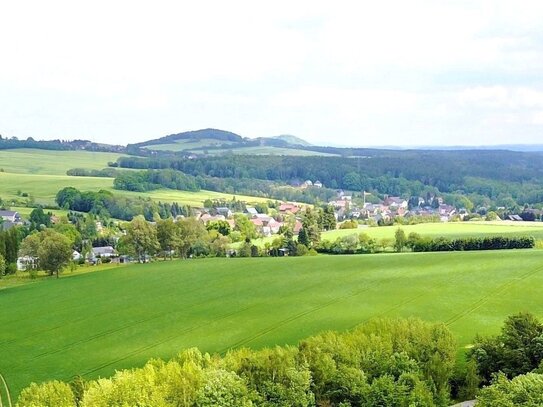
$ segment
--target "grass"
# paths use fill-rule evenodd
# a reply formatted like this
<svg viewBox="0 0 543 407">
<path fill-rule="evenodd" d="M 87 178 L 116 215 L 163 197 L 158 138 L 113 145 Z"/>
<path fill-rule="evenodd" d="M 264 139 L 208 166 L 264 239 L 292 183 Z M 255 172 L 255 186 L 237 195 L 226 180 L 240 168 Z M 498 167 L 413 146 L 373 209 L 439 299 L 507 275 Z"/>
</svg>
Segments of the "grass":
<svg viewBox="0 0 543 407">
<path fill-rule="evenodd" d="M 28 194 L 37 204 L 53 205 L 56 194 L 60 189 L 70 186 L 86 191 L 108 190 L 119 195 L 148 197 L 156 201 L 185 204 L 195 207 L 201 207 L 205 199 L 223 199 L 230 200 L 234 195 L 204 190 L 197 192 L 180 191 L 164 189 L 143 193 L 113 190 L 113 178 L 93 177 L 75 177 L 66 175 L 67 170 L 76 167 L 90 169 L 99 169 L 107 167 L 107 161 L 115 161 L 119 154 L 78 151 L 61 151 L 26 149 L 16 149 L 14 150 L 0 150 L 0 166 L 4 171 L 0 173 L 0 197 L 8 202 L 13 201 L 25 201 L 26 198 L 20 196 L 19 192 Z M 241 195 L 235 195 L 239 199 L 250 203 L 267 202 L 269 198 L 264 198 Z"/>
<path fill-rule="evenodd" d="M 378 227 L 363 227 L 356 229 L 347 229 L 330 231 L 322 233 L 322 239 L 332 241 L 340 237 L 363 232 L 373 238 L 379 239 L 386 238 L 394 238 L 394 234 L 399 227 L 402 228 L 407 235 L 412 232 L 420 234 L 421 236 L 457 238 L 468 237 L 495 236 L 494 235 L 534 236 L 537 239 L 543 239 L 543 223 L 537 222 L 513 222 L 500 221 L 496 222 L 461 222 L 439 223 L 430 223 L 414 225 Z"/>
<path fill-rule="evenodd" d="M 0 290 L 0 359 L 3 373 L 16 394 L 32 381 L 55 379 L 68 380 L 77 373 L 89 378 L 110 375 L 117 369 L 140 366 L 151 357 L 170 358 L 183 348 L 196 346 L 205 351 L 224 352 L 231 348 L 246 346 L 257 348 L 279 344 L 294 344 L 300 339 L 327 329 L 345 330 L 374 317 L 389 316 L 418 316 L 428 321 L 444 321 L 458 338 L 459 354 L 471 342 L 476 333 L 495 335 L 507 315 L 524 310 L 543 317 L 543 250 L 446 253 L 430 253 L 290 258 L 217 259 L 175 261 L 122 267 Z"/>
<path fill-rule="evenodd" d="M 108 162 L 113 162 L 123 155 L 119 154 L 102 152 L 74 151 L 64 151 L 29 149 L 12 149 L 10 150 L 0 150 L 0 166 L 5 172 L 23 174 L 58 175 L 66 175 L 66 171 L 71 168 L 102 169 L 107 167 Z"/>
</svg>

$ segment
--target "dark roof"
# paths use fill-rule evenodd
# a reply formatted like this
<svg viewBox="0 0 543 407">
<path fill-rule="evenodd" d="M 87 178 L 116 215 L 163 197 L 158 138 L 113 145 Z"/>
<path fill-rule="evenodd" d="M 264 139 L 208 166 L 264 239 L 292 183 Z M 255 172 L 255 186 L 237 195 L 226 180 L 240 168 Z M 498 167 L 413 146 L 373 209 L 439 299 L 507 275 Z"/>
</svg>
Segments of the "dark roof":
<svg viewBox="0 0 543 407">
<path fill-rule="evenodd" d="M 115 251 L 113 247 L 111 246 L 107 246 L 103 247 L 94 247 L 92 248 L 92 252 L 95 254 L 104 254 L 109 253 L 107 254 L 115 253 Z"/>
<path fill-rule="evenodd" d="M 15 211 L 1 210 L 0 211 L 0 216 L 6 216 L 10 217 L 14 216 L 18 214 L 19 213 Z"/>
</svg>

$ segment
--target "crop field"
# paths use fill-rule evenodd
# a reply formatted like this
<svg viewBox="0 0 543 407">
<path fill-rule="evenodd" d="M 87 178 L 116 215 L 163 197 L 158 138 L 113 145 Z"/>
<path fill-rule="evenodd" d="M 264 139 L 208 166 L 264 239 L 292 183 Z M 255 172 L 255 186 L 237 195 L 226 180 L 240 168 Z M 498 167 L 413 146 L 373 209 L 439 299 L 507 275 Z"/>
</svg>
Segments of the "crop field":
<svg viewBox="0 0 543 407">
<path fill-rule="evenodd" d="M 398 254 L 288 258 L 211 259 L 177 261 L 125 266 L 0 290 L 0 368 L 16 395 L 28 382 L 59 378 L 67 381 L 77 373 L 89 378 L 110 375 L 117 369 L 140 366 L 151 357 L 170 358 L 183 348 L 196 346 L 207 352 L 224 352 L 228 349 L 245 346 L 254 348 L 295 343 L 302 338 L 326 329 L 344 330 L 375 317 L 388 316 L 417 316 L 430 321 L 443 321 L 457 335 L 459 356 L 476 334 L 495 334 L 508 314 L 526 310 L 543 317 L 543 250 L 518 251 Z"/>
<path fill-rule="evenodd" d="M 537 239 L 543 239 L 543 223 L 537 222 L 512 222 L 504 221 L 486 222 L 483 221 L 479 222 L 461 222 L 439 223 L 430 223 L 414 225 L 378 227 L 363 227 L 356 229 L 346 229 L 323 232 L 322 237 L 323 240 L 334 240 L 339 237 L 360 233 L 365 233 L 371 237 L 379 239 L 386 238 L 394 238 L 394 234 L 399 226 L 407 234 L 414 232 L 422 236 L 455 238 L 472 237 L 493 236 L 497 235 L 508 236 L 532 236 Z"/>
<path fill-rule="evenodd" d="M 106 168 L 109 161 L 114 161 L 121 155 L 109 153 L 77 151 L 58 151 L 27 149 L 15 149 L 13 150 L 0 150 L 0 168 L 4 170 L 0 174 L 0 198 L 7 200 L 25 200 L 20 194 L 26 193 L 37 203 L 49 205 L 53 204 L 57 192 L 62 188 L 70 186 L 86 191 L 108 190 L 120 195 L 148 197 L 156 201 L 169 202 L 175 202 L 201 208 L 204 199 L 232 199 L 233 195 L 224 193 L 209 191 L 189 192 L 164 189 L 143 193 L 113 190 L 113 178 L 93 177 L 82 177 L 66 176 L 66 170 L 73 168 L 98 169 Z M 268 198 L 263 198 L 240 195 L 235 195 L 237 199 L 252 203 L 259 202 L 267 202 Z"/>
<path fill-rule="evenodd" d="M 25 174 L 56 175 L 66 175 L 67 170 L 73 168 L 100 169 L 106 168 L 109 162 L 115 162 L 121 154 L 101 152 L 73 151 L 62 151 L 31 149 L 12 149 L 8 150 L 0 150 L 0 166 L 5 172 Z"/>
</svg>

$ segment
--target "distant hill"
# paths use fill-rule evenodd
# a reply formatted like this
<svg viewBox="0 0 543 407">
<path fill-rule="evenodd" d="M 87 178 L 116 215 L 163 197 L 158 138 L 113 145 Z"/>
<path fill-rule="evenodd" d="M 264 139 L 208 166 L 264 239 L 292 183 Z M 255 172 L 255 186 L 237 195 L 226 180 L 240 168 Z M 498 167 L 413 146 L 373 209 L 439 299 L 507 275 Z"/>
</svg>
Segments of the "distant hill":
<svg viewBox="0 0 543 407">
<path fill-rule="evenodd" d="M 309 151 L 311 144 L 300 138 L 290 135 L 282 135 L 274 137 L 267 137 L 249 138 L 227 131 L 209 128 L 200 130 L 179 133 L 127 146 L 129 152 L 137 153 L 137 151 L 151 153 L 164 152 L 169 153 L 188 152 L 200 155 L 218 155 L 226 153 L 242 154 L 277 155 L 329 155 L 325 152 L 315 151 Z"/>
<path fill-rule="evenodd" d="M 213 140 L 234 143 L 242 143 L 243 139 L 241 136 L 232 132 L 217 129 L 207 128 L 209 129 L 204 129 L 173 134 L 156 139 L 151 140 L 140 143 L 132 144 L 135 147 L 143 147 L 157 145 L 161 145 L 182 142 L 194 141 Z"/>
<path fill-rule="evenodd" d="M 300 146 L 306 146 L 308 147 L 312 145 L 312 144 L 298 137 L 291 135 L 281 135 L 273 137 L 273 139 L 277 139 L 282 140 L 286 142 L 291 145 Z"/>
</svg>

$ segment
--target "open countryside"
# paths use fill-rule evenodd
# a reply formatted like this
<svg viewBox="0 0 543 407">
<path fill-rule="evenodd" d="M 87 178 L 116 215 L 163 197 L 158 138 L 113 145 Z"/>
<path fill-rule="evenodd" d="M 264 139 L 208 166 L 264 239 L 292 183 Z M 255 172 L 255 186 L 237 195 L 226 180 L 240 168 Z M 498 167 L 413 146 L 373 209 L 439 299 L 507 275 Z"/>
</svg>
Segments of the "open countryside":
<svg viewBox="0 0 543 407">
<path fill-rule="evenodd" d="M 56 151 L 32 149 L 16 149 L 14 150 L 0 150 L 0 168 L 4 171 L 0 172 L 0 197 L 9 200 L 22 200 L 21 194 L 26 194 L 37 204 L 54 205 L 56 193 L 61 189 L 69 186 L 86 191 L 108 190 L 120 195 L 148 197 L 156 201 L 167 202 L 176 202 L 196 207 L 202 206 L 203 201 L 207 199 L 222 199 L 231 200 L 235 195 L 211 191 L 201 191 L 195 192 L 164 189 L 137 194 L 129 191 L 118 191 L 113 189 L 113 178 L 101 177 L 79 177 L 65 175 L 68 170 L 74 168 L 94 169 L 99 170 L 107 167 L 109 162 L 114 162 L 121 154 L 101 152 L 73 151 Z M 236 199 L 248 202 L 266 202 L 268 199 L 235 194 Z"/>
<path fill-rule="evenodd" d="M 426 320 L 445 322 L 457 338 L 459 359 L 476 334 L 496 334 L 506 315 L 528 309 L 537 314 L 543 314 L 539 288 L 543 283 L 543 250 L 448 253 L 431 253 L 289 258 L 185 260 L 121 267 L 72 277 L 69 272 L 60 280 L 45 281 L 0 291 L 0 308 L 11 312 L 0 314 L 0 324 L 4 329 L 0 344 L 3 356 L 2 369 L 16 394 L 32 381 L 55 379 L 68 380 L 78 373 L 87 378 L 110 375 L 117 369 L 140 366 L 151 357 L 171 358 L 181 349 L 196 346 L 205 351 L 222 353 L 231 348 L 246 346 L 254 348 L 295 343 L 306 336 L 328 329 L 345 330 L 370 319 L 383 316 L 418 316 Z"/>
</svg>

